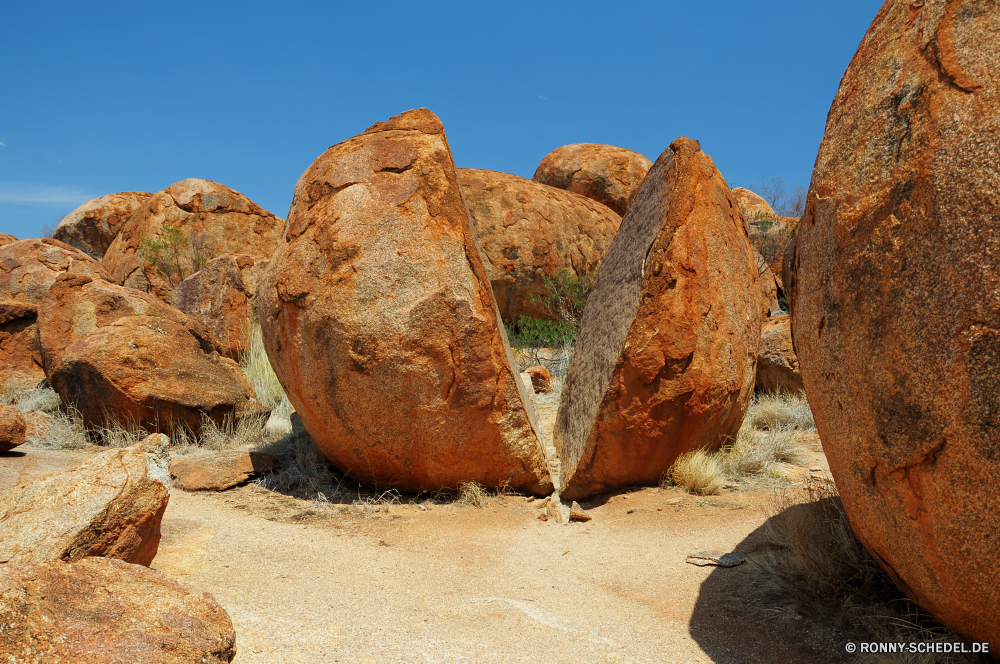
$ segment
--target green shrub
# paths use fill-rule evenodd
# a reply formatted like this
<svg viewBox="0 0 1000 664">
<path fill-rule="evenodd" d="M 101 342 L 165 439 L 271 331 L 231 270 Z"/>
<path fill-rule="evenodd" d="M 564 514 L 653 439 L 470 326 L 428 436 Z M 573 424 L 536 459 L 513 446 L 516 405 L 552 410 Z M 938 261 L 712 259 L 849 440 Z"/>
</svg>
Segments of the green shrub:
<svg viewBox="0 0 1000 664">
<path fill-rule="evenodd" d="M 138 248 L 138 253 L 147 263 L 151 264 L 160 276 L 167 280 L 171 287 L 175 287 L 187 277 L 203 268 L 208 263 L 208 252 L 207 241 L 204 234 L 193 234 L 189 237 L 183 230 L 169 226 L 163 226 L 159 236 L 141 239 Z"/>
<path fill-rule="evenodd" d="M 520 348 L 558 348 L 570 345 L 575 341 L 577 334 L 576 327 L 566 322 L 546 320 L 521 315 L 517 320 L 516 324 L 504 323 L 511 347 Z"/>
<path fill-rule="evenodd" d="M 577 329 L 596 276 L 596 267 L 582 275 L 578 275 L 569 270 L 557 271 L 551 276 L 543 276 L 544 294 L 534 294 L 529 297 L 529 302 L 536 307 L 540 312 L 565 323 Z"/>
</svg>

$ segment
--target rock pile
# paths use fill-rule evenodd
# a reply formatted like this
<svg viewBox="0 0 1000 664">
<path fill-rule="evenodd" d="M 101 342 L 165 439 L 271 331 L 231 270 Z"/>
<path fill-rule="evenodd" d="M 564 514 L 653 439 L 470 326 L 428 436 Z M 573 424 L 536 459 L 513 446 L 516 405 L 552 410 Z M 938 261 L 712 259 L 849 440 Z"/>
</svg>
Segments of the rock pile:
<svg viewBox="0 0 1000 664">
<path fill-rule="evenodd" d="M 422 109 L 399 115 L 329 149 L 312 164 L 296 185 L 284 242 L 271 261 L 260 290 L 260 315 L 268 356 L 311 438 L 328 459 L 357 481 L 406 491 L 456 489 L 460 482 L 475 481 L 487 487 L 508 486 L 535 494 L 547 494 L 552 487 L 535 427 L 525 406 L 526 391 L 519 381 L 476 242 L 442 124 L 432 112 Z"/>
<path fill-rule="evenodd" d="M 1000 102 L 1000 12 L 986 3 L 969 0 L 926 2 L 885 1 L 846 72 L 830 110 L 791 264 L 792 327 L 803 380 L 830 466 L 853 530 L 879 563 L 918 604 L 970 641 L 1000 642 L 1000 578 L 994 553 L 1000 546 L 1000 300 L 1000 225 L 997 112 Z"/>
<path fill-rule="evenodd" d="M 653 165 L 606 256 L 585 309 L 574 353 L 569 365 L 557 417 L 555 436 L 561 457 L 566 499 L 585 497 L 620 485 L 656 484 L 678 456 L 691 449 L 717 447 L 739 428 L 751 398 L 762 319 L 757 275 L 745 222 L 723 179 L 697 142 L 681 137 Z"/>
</svg>

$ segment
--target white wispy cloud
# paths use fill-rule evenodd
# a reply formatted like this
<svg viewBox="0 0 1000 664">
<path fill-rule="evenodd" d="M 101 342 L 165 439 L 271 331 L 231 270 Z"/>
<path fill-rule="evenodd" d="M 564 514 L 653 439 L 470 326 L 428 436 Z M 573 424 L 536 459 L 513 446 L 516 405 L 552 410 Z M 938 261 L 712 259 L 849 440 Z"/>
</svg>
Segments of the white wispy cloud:
<svg viewBox="0 0 1000 664">
<path fill-rule="evenodd" d="M 6 144 L 4 142 L 0 141 L 0 147 L 6 147 Z"/>
<path fill-rule="evenodd" d="M 35 206 L 63 206 L 69 204 L 78 205 L 95 197 L 90 194 L 78 188 L 57 185 L 5 182 L 0 181 L 0 203 L 5 203 Z"/>
</svg>

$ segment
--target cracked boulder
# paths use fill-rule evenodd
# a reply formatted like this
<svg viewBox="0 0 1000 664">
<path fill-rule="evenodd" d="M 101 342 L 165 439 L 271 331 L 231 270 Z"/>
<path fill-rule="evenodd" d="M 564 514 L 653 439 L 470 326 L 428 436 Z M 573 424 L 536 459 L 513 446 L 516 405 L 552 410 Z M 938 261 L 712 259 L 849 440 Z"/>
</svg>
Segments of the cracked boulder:
<svg viewBox="0 0 1000 664">
<path fill-rule="evenodd" d="M 34 563 L 57 560 L 72 562 L 90 556 L 110 557 L 141 565 L 150 565 L 156 554 L 160 538 L 160 523 L 168 501 L 170 491 L 168 441 L 164 434 L 153 434 L 141 442 L 128 448 L 112 449 L 95 455 L 80 467 L 25 479 L 19 482 L 0 497 L 0 568 L 12 563 Z"/>
<path fill-rule="evenodd" d="M 68 273 L 100 278 L 107 277 L 101 263 L 65 243 L 52 239 L 27 239 L 0 246 L 0 390 L 6 385 L 18 389 L 32 388 L 45 378 L 37 338 L 37 316 L 39 303 L 60 274 Z"/>
<path fill-rule="evenodd" d="M 277 247 L 284 227 L 284 221 L 260 207 L 241 193 L 217 183 L 200 179 L 188 179 L 173 184 L 164 190 L 152 195 L 125 223 L 106 252 L 103 262 L 113 282 L 150 293 L 169 303 L 173 291 L 182 280 L 202 267 L 205 262 L 227 253 L 239 253 L 269 257 Z M 164 228 L 179 230 L 178 244 L 180 272 L 170 265 L 157 264 L 155 256 L 142 241 L 166 241 L 170 238 Z M 162 261 L 168 258 L 169 251 L 162 254 Z"/>
<path fill-rule="evenodd" d="M 547 186 L 511 174 L 479 169 L 458 169 L 462 189 L 493 292 L 502 318 L 513 323 L 521 316 L 551 318 L 531 302 L 532 297 L 545 295 L 544 278 L 560 273 L 580 277 L 596 271 L 621 222 L 620 216 L 608 208 L 580 195 Z"/>
<path fill-rule="evenodd" d="M 563 146 L 554 150 L 544 157 L 533 176 L 533 181 L 575 193 L 598 202 L 608 207 L 621 216 L 625 215 L 652 163 L 647 157 L 627 149 L 608 145 L 583 143 Z"/>
<path fill-rule="evenodd" d="M 525 405 L 527 390 L 519 380 L 473 231 L 442 124 L 432 112 L 424 109 L 405 112 L 325 151 L 297 182 L 284 241 L 272 260 L 258 294 L 265 345 L 272 365 L 317 449 L 352 478 L 367 485 L 406 491 L 456 489 L 461 482 L 475 481 L 490 488 L 504 485 L 536 495 L 553 490 L 535 425 Z"/>
<path fill-rule="evenodd" d="M 656 485 L 678 456 L 693 449 L 716 449 L 738 431 L 752 396 L 754 373 L 763 315 L 757 272 L 744 220 L 722 176 L 696 141 L 680 137 L 653 164 L 602 265 L 585 309 L 561 396 L 554 435 L 563 468 L 563 499 L 577 499 L 625 485 Z"/>
<path fill-rule="evenodd" d="M 173 305 L 202 323 L 212 332 L 219 343 L 220 353 L 238 362 L 243 353 L 249 349 L 251 331 L 257 323 L 256 300 L 258 287 L 269 260 L 265 258 L 241 254 L 227 254 L 209 261 L 203 268 L 180 283 L 173 293 Z"/>
<path fill-rule="evenodd" d="M 171 426 L 182 425 L 197 433 L 201 430 L 204 415 L 219 423 L 258 411 L 252 387 L 237 363 L 218 354 L 218 342 L 204 325 L 175 308 L 145 293 L 81 275 L 62 275 L 50 289 L 39 308 L 38 327 L 42 358 L 48 382 L 65 403 L 76 406 L 88 427 L 106 427 L 116 422 L 135 423 L 150 431 L 170 431 Z"/>
<path fill-rule="evenodd" d="M 977 0 L 915 2 L 885 1 L 846 72 L 830 110 L 785 284 L 792 289 L 792 330 L 802 376 L 829 465 L 854 532 L 879 563 L 917 604 L 970 641 L 1000 642 L 1000 575 L 993 552 L 1000 549 L 1000 193 L 1000 125 L 1000 16 L 995 3 Z"/>
<path fill-rule="evenodd" d="M 123 192 L 108 195 L 89 201 L 81 205 L 60 221 L 53 234 L 54 238 L 74 247 L 100 261 L 118 233 L 132 214 L 142 206 L 153 194 L 145 192 Z"/>
<path fill-rule="evenodd" d="M 71 563 L 56 561 L 33 564 L 9 564 L 0 566 L 0 648 L 0 660 L 7 662 L 72 662 L 76 664 L 152 663 L 176 664 L 187 663 L 220 664 L 233 661 L 236 651 L 236 637 L 230 617 L 210 593 L 198 593 L 184 587 L 160 572 L 114 559 L 94 557 Z"/>
</svg>

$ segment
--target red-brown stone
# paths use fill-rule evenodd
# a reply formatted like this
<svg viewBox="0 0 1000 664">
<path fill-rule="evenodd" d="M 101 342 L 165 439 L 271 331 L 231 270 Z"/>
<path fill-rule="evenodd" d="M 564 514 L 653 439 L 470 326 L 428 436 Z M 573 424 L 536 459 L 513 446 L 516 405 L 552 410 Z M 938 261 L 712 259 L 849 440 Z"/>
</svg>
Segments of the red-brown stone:
<svg viewBox="0 0 1000 664">
<path fill-rule="evenodd" d="M 620 216 L 625 215 L 652 163 L 648 158 L 635 152 L 615 146 L 584 143 L 563 146 L 549 153 L 540 163 L 532 179 L 536 182 L 572 192 L 594 200 L 610 208 Z"/>
</svg>

